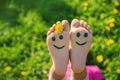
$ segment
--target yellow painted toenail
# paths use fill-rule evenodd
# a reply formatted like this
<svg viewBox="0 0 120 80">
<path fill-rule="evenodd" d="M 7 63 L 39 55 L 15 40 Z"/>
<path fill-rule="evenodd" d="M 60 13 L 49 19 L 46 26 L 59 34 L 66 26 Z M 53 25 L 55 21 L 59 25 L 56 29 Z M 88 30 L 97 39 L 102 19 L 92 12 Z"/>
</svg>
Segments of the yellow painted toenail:
<svg viewBox="0 0 120 80">
<path fill-rule="evenodd" d="M 55 31 L 57 34 L 61 34 L 63 31 L 63 26 L 60 22 L 58 23 L 57 23 L 55 27 Z"/>
</svg>

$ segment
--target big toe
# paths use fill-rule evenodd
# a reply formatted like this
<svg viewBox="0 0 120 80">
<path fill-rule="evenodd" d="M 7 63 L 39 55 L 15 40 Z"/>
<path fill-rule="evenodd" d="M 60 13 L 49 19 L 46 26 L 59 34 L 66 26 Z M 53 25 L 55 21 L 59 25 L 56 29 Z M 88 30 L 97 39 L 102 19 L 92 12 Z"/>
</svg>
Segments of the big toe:
<svg viewBox="0 0 120 80">
<path fill-rule="evenodd" d="M 73 19 L 71 24 L 71 28 L 76 28 L 80 26 L 80 23 L 78 19 Z"/>
</svg>

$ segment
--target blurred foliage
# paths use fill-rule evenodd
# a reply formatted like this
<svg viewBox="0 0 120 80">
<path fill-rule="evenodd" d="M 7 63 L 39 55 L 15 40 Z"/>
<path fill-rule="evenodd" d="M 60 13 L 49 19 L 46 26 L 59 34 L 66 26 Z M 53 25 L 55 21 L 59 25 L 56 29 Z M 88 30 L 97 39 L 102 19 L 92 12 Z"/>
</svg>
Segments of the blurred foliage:
<svg viewBox="0 0 120 80">
<path fill-rule="evenodd" d="M 120 32 L 120 1 L 118 0 L 64 0 L 34 0 L 36 1 L 30 0 L 0 0 L 0 80 L 23 80 L 21 79 L 28 80 L 47 80 L 47 76 L 51 65 L 51 61 L 48 49 L 47 50 L 46 39 L 46 34 L 52 24 L 53 24 L 57 21 L 62 21 L 60 20 L 67 19 L 70 23 L 73 18 L 77 18 L 80 20 L 85 20 L 91 26 L 93 33 L 94 38 L 93 39 L 93 44 L 92 44 L 90 52 L 88 56 L 87 64 L 94 64 L 98 65 L 101 69 L 104 76 L 106 80 L 119 80 L 120 78 L 120 50 L 119 52 L 120 46 L 120 38 L 119 40 Z"/>
</svg>

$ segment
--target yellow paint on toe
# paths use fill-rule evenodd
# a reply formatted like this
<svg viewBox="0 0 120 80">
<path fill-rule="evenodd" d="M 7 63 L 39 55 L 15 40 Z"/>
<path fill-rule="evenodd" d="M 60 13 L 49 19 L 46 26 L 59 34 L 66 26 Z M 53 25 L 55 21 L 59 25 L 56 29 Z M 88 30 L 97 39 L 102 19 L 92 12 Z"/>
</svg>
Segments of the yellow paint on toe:
<svg viewBox="0 0 120 80">
<path fill-rule="evenodd" d="M 63 31 L 63 25 L 61 23 L 57 23 L 55 27 L 55 31 L 57 34 L 61 34 Z"/>
</svg>

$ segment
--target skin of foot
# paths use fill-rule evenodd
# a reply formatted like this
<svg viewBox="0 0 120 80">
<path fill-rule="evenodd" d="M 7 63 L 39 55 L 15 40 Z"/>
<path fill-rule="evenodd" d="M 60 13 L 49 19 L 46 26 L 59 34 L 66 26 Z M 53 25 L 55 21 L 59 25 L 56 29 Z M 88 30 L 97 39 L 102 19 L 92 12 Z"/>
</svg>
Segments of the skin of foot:
<svg viewBox="0 0 120 80">
<path fill-rule="evenodd" d="M 62 33 L 61 34 L 57 34 L 55 31 L 55 28 L 56 24 L 53 24 L 53 25 L 50 29 L 47 34 L 47 41 L 48 49 L 49 49 L 53 64 L 52 66 L 54 69 L 56 74 L 62 76 L 64 76 L 66 72 L 69 58 L 69 24 L 67 20 L 64 20 L 61 22 L 64 28 Z M 57 23 L 59 23 L 58 21 Z"/>
<path fill-rule="evenodd" d="M 82 21 L 78 21 L 77 19 L 73 19 L 72 23 L 71 24 L 70 38 L 71 42 L 70 44 L 71 46 L 71 52 L 70 54 L 71 66 L 74 73 L 79 73 L 83 71 L 85 69 L 86 63 L 87 54 L 88 54 L 92 41 L 92 33 L 89 27 L 86 22 Z"/>
</svg>

